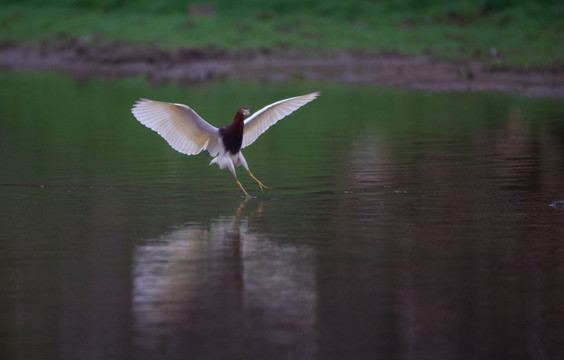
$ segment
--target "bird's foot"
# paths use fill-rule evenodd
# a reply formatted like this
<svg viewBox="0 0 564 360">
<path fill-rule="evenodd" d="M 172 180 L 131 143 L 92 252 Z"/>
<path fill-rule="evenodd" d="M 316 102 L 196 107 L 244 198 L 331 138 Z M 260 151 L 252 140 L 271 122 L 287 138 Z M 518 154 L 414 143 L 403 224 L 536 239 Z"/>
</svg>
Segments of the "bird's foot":
<svg viewBox="0 0 564 360">
<path fill-rule="evenodd" d="M 262 191 L 266 189 L 273 189 L 270 187 L 266 186 L 259 180 L 249 171 L 249 175 L 250 175 L 252 179 L 256 181 L 259 187 L 259 191 Z"/>
<path fill-rule="evenodd" d="M 245 194 L 246 200 L 249 200 L 251 197 L 246 191 L 243 187 L 239 180 L 237 180 L 237 183 L 240 188 L 243 192 Z"/>
<path fill-rule="evenodd" d="M 257 182 L 259 186 L 259 191 L 262 191 L 266 189 L 273 189 L 270 187 L 266 186 L 259 181 L 257 181 Z"/>
</svg>

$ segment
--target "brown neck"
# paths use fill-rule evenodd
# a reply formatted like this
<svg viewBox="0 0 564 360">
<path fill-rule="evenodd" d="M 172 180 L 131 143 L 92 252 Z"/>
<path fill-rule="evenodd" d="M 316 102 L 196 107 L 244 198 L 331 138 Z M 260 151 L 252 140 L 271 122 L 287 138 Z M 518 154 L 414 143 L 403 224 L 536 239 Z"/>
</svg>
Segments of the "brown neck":
<svg viewBox="0 0 564 360">
<path fill-rule="evenodd" d="M 222 139 L 225 150 L 233 154 L 239 152 L 242 142 L 244 126 L 244 115 L 239 112 L 237 112 L 235 116 L 234 121 L 230 124 L 219 129 L 219 132 Z"/>
<path fill-rule="evenodd" d="M 234 120 L 232 124 L 235 127 L 239 127 L 243 128 L 244 124 L 244 115 L 240 112 L 238 111 L 235 115 Z"/>
</svg>

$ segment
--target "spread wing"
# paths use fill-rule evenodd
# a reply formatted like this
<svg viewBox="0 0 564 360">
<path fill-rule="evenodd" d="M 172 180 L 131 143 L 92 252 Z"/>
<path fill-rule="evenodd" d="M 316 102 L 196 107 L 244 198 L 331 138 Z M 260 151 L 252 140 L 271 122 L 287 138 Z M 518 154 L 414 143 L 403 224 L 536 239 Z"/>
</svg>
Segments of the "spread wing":
<svg viewBox="0 0 564 360">
<path fill-rule="evenodd" d="M 171 147 L 180 152 L 189 155 L 197 154 L 204 150 L 208 151 L 214 157 L 219 151 L 219 138 L 218 129 L 208 123 L 189 107 L 182 104 L 177 104 L 155 101 L 147 99 L 141 99 L 134 104 L 131 111 L 138 121 L 144 125 L 155 131 L 165 139 Z"/>
<path fill-rule="evenodd" d="M 313 93 L 281 100 L 265 107 L 256 112 L 250 117 L 244 121 L 244 131 L 242 144 L 242 148 L 246 147 L 253 143 L 256 139 L 270 127 L 283 118 L 309 102 L 310 102 L 320 95 L 319 91 Z"/>
</svg>

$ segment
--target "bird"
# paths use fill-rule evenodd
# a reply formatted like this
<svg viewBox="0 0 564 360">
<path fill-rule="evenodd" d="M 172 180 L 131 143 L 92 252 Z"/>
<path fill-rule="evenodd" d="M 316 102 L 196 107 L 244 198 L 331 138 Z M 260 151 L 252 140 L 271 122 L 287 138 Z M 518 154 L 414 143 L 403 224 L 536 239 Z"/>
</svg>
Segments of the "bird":
<svg viewBox="0 0 564 360">
<path fill-rule="evenodd" d="M 241 165 L 245 168 L 251 178 L 258 184 L 259 190 L 270 189 L 254 176 L 250 170 L 247 162 L 240 150 L 250 145 L 269 128 L 277 122 L 319 96 L 321 92 L 317 91 L 309 94 L 287 98 L 273 103 L 262 108 L 251 115 L 249 107 L 245 105 L 240 107 L 235 114 L 233 122 L 225 126 L 217 128 L 204 120 L 190 107 L 183 104 L 158 101 L 142 98 L 135 102 L 131 110 L 133 115 L 140 123 L 153 130 L 165 139 L 172 148 L 181 153 L 188 155 L 195 155 L 205 151 L 213 157 L 209 165 L 217 164 L 221 170 L 229 169 L 247 200 L 251 197 L 242 185 L 237 176 L 236 168 Z"/>
</svg>

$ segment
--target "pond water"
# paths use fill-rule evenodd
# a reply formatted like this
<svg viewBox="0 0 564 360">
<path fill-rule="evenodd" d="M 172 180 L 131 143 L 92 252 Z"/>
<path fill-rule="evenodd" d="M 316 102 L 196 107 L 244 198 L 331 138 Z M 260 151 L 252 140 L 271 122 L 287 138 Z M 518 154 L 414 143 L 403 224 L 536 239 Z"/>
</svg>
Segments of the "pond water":
<svg viewBox="0 0 564 360">
<path fill-rule="evenodd" d="M 563 100 L 528 99 L 493 93 L 435 93 L 299 81 L 285 83 L 231 82 L 151 85 L 140 78 L 117 80 L 76 80 L 56 74 L 0 73 L 0 351 L 5 359 L 564 359 L 564 211 L 548 205 L 564 199 L 564 104 Z M 216 126 L 230 122 L 239 105 L 249 105 L 253 111 L 273 101 L 321 89 L 322 96 L 274 126 L 243 152 L 255 176 L 274 189 L 260 193 L 242 168 L 238 171 L 242 183 L 254 197 L 246 202 L 230 173 L 209 165 L 209 155 L 188 157 L 173 151 L 158 135 L 138 123 L 129 112 L 133 102 L 140 97 L 190 104 L 203 117 Z"/>
</svg>

